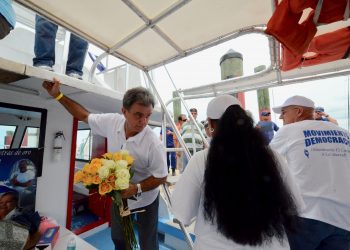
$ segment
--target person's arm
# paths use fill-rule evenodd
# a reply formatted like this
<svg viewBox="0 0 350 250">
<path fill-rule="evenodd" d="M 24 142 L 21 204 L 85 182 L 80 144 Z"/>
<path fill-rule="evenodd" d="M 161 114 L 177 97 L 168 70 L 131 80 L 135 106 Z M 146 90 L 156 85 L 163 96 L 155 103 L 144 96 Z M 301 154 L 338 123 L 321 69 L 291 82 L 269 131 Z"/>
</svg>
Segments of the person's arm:
<svg viewBox="0 0 350 250">
<path fill-rule="evenodd" d="M 14 186 L 27 187 L 31 185 L 32 184 L 32 180 L 30 180 L 26 182 L 23 183 L 19 182 L 15 179 L 13 182 L 13 184 Z"/>
<path fill-rule="evenodd" d="M 164 184 L 166 181 L 167 177 L 159 178 L 153 177 L 155 176 L 151 176 L 140 182 L 142 192 L 148 191 L 156 188 L 160 185 Z M 130 183 L 128 188 L 124 190 L 121 191 L 122 198 L 129 198 L 137 194 L 138 188 L 137 189 L 137 184 L 131 183 Z"/>
<path fill-rule="evenodd" d="M 176 184 L 171 196 L 172 205 L 171 210 L 175 218 L 182 222 L 188 226 L 197 215 L 200 208 L 200 203 L 201 193 L 203 189 L 203 179 L 205 164 L 205 159 L 202 157 L 205 157 L 204 151 L 200 151 L 193 155 L 193 156 L 189 161 L 187 166 L 184 172 L 181 177 Z"/>
<path fill-rule="evenodd" d="M 16 185 L 18 181 L 17 180 L 17 174 L 15 174 L 11 177 L 10 182 L 14 187 Z"/>
<path fill-rule="evenodd" d="M 166 181 L 168 173 L 166 159 L 166 154 L 165 147 L 158 141 L 156 145 L 152 145 L 148 152 L 144 152 L 148 157 L 148 163 L 147 170 L 149 174 L 148 176 L 145 176 L 143 180 L 139 182 L 142 192 L 148 191 L 156 188 L 160 185 L 164 184 Z M 122 197 L 125 198 L 131 197 L 137 194 L 137 183 L 130 183 L 129 188 L 122 191 Z"/>
<path fill-rule="evenodd" d="M 52 82 L 48 81 L 44 81 L 42 85 L 47 91 L 49 95 L 50 95 L 57 100 L 64 106 L 66 110 L 76 118 L 81 121 L 88 123 L 88 117 L 90 113 L 89 111 L 88 111 L 82 106 L 61 93 L 60 88 L 60 81 L 54 78 Z"/>
<path fill-rule="evenodd" d="M 327 118 L 329 122 L 333 123 L 337 125 L 338 125 L 338 123 L 336 119 L 334 118 L 333 118 L 327 114 L 325 114 L 325 118 Z"/>
</svg>

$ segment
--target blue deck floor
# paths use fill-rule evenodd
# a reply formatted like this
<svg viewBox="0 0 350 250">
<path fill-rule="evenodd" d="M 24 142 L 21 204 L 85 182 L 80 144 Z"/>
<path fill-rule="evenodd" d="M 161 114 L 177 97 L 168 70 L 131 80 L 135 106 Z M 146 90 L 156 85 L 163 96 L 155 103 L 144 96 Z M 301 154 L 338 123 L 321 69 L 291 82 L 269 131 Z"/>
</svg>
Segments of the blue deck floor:
<svg viewBox="0 0 350 250">
<path fill-rule="evenodd" d="M 86 210 L 77 214 L 72 217 L 72 222 L 71 227 L 72 231 L 83 227 L 94 222 L 98 221 L 99 217 L 94 214 L 88 210 Z"/>
<path fill-rule="evenodd" d="M 100 250 L 114 250 L 114 246 L 113 242 L 111 238 L 111 229 L 109 228 L 107 228 L 95 234 L 85 238 L 84 240 L 85 240 L 95 247 Z M 160 243 L 160 250 L 174 250 L 176 249 L 163 245 L 165 244 Z"/>
</svg>

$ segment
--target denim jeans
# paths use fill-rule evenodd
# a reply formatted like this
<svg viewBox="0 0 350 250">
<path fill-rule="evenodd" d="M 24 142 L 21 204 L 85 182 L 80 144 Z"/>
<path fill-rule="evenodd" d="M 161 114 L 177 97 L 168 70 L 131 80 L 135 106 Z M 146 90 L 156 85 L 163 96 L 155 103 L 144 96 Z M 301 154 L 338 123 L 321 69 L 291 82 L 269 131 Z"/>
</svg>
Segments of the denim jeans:
<svg viewBox="0 0 350 250">
<path fill-rule="evenodd" d="M 52 67 L 55 63 L 55 43 L 58 26 L 55 24 L 37 15 L 36 14 L 35 35 L 35 44 L 34 48 L 35 58 L 33 58 L 33 66 L 39 66 L 44 65 Z M 67 63 L 66 70 L 66 74 L 75 73 L 81 76 L 83 75 L 82 69 L 84 64 L 86 54 L 88 47 L 88 42 L 80 38 L 73 34 L 71 34 L 69 46 L 68 58 Z"/>
<path fill-rule="evenodd" d="M 171 169 L 174 170 L 176 169 L 176 152 L 167 152 L 167 162 L 168 170 L 169 172 L 169 168 L 171 165 Z"/>
<path fill-rule="evenodd" d="M 145 212 L 138 213 L 133 215 L 133 220 L 136 225 L 138 231 L 139 245 L 141 250 L 159 250 L 158 233 L 158 219 L 159 197 L 159 193 L 157 197 L 150 205 L 134 210 L 140 210 L 145 209 Z M 125 244 L 123 238 L 123 233 L 120 221 L 120 215 L 115 212 L 114 204 L 112 204 L 111 213 L 112 213 L 111 220 L 111 235 L 115 246 L 115 250 L 125 250 Z"/>
<path fill-rule="evenodd" d="M 290 247 L 291 250 L 343 250 L 350 250 L 350 232 L 348 231 L 320 221 L 316 220 L 298 217 L 297 232 L 288 232 L 287 230 L 287 235 Z"/>
</svg>

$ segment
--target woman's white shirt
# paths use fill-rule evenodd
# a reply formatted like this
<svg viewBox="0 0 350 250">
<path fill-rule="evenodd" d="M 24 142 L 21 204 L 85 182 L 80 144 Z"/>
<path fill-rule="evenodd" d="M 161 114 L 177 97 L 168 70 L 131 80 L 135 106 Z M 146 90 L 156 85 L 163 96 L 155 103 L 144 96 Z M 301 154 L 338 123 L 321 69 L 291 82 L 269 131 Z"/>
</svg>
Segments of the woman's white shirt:
<svg viewBox="0 0 350 250">
<path fill-rule="evenodd" d="M 205 165 L 208 152 L 208 148 L 194 154 L 190 160 L 184 172 L 179 180 L 176 184 L 174 191 L 172 194 L 172 212 L 177 219 L 186 225 L 190 224 L 194 219 L 196 220 L 195 231 L 196 238 L 194 249 L 206 250 L 223 249 L 221 250 L 245 249 L 261 249 L 278 250 L 289 249 L 289 245 L 287 240 L 284 240 L 282 245 L 277 239 L 270 244 L 258 247 L 240 245 L 227 238 L 217 231 L 217 226 L 212 224 L 204 219 L 203 204 L 203 182 L 205 169 Z M 281 156 L 277 155 L 276 156 L 282 167 L 281 175 L 282 175 L 285 181 L 292 191 L 298 206 L 302 206 L 302 200 L 299 192 L 286 166 L 285 162 Z M 228 202 L 234 202 L 234 200 Z"/>
</svg>

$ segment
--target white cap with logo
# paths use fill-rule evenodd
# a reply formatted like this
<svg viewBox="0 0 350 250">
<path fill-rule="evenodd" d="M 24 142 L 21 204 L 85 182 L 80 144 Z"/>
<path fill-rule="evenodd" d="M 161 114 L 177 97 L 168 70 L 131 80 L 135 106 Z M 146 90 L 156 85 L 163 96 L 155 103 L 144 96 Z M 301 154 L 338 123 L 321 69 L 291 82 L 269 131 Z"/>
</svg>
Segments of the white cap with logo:
<svg viewBox="0 0 350 250">
<path fill-rule="evenodd" d="M 315 108 L 314 102 L 312 100 L 302 96 L 295 95 L 287 99 L 282 105 L 274 107 L 272 109 L 275 113 L 280 114 L 282 109 L 283 108 L 289 106 L 295 105 L 296 106 L 300 106 L 304 107 Z"/>
<path fill-rule="evenodd" d="M 207 108 L 207 117 L 211 119 L 220 119 L 223 114 L 229 106 L 233 105 L 237 105 L 241 106 L 241 104 L 238 99 L 233 96 L 229 95 L 223 95 L 216 97 L 209 102 Z"/>
</svg>

